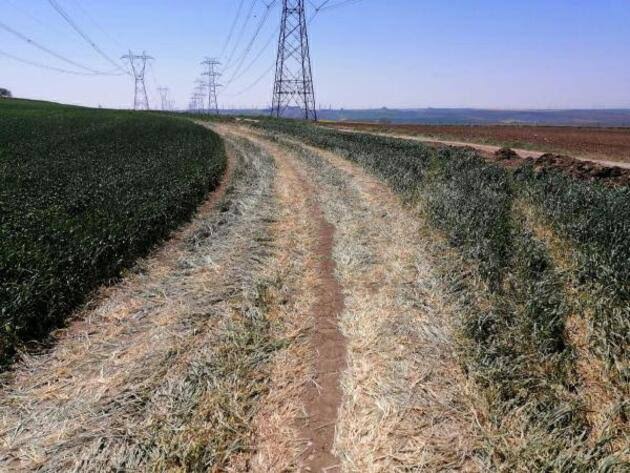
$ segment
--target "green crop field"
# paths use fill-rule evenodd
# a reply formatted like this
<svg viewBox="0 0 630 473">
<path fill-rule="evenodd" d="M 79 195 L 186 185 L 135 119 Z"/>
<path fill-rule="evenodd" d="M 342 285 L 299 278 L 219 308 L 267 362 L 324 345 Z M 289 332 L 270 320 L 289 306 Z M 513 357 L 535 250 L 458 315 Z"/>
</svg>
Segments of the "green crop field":
<svg viewBox="0 0 630 473">
<path fill-rule="evenodd" d="M 71 311 L 99 284 L 118 275 L 122 269 L 144 254 L 189 216 L 204 197 L 217 183 L 225 167 L 225 156 L 221 140 L 211 132 L 186 120 L 156 115 L 86 109 L 38 102 L 8 100 L 0 102 L 0 357 L 4 361 L 22 343 L 44 337 L 51 329 L 60 325 Z"/>
<path fill-rule="evenodd" d="M 528 164 L 514 171 L 484 160 L 473 151 L 461 148 L 437 149 L 414 142 L 363 134 L 349 134 L 304 124 L 262 119 L 256 126 L 279 136 L 289 135 L 305 143 L 333 151 L 358 164 L 385 181 L 435 229 L 435 250 L 444 279 L 450 283 L 453 301 L 459 308 L 459 357 L 465 371 L 479 387 L 490 410 L 484 412 L 492 431 L 488 456 L 511 471 L 614 471 L 620 459 L 613 454 L 624 442 L 630 407 L 625 394 L 629 377 L 627 348 L 630 344 L 630 187 L 607 188 L 597 183 L 574 180 L 557 171 L 537 172 Z"/>
</svg>

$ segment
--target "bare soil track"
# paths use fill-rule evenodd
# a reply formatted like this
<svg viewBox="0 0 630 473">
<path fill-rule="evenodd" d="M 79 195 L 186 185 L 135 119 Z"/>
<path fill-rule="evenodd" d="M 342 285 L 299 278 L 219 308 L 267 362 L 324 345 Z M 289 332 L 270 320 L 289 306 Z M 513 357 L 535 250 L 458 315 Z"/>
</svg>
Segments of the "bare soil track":
<svg viewBox="0 0 630 473">
<path fill-rule="evenodd" d="M 198 212 L 194 220 L 114 287 L 104 289 L 57 338 L 56 346 L 42 354 L 26 356 L 5 376 L 0 391 L 0 471 L 134 471 L 327 472 L 482 471 L 484 462 L 476 456 L 481 441 L 480 422 L 466 378 L 454 357 L 452 319 L 454 310 L 445 302 L 443 282 L 433 272 L 423 226 L 382 183 L 339 156 L 279 137 L 235 125 L 215 125 L 234 157 L 225 183 Z"/>
<path fill-rule="evenodd" d="M 262 138 L 249 135 L 245 132 L 241 132 L 241 136 L 249 139 L 275 157 L 279 166 L 288 173 L 305 197 L 301 211 L 305 211 L 315 231 L 313 235 L 310 249 L 313 253 L 312 269 L 315 277 L 311 281 L 314 300 L 311 309 L 310 345 L 313 352 L 312 375 L 301 396 L 306 415 L 300 423 L 300 432 L 305 441 L 305 446 L 300 453 L 300 465 L 310 471 L 328 471 L 337 467 L 339 462 L 332 453 L 337 415 L 342 396 L 339 380 L 345 365 L 345 341 L 338 325 L 338 319 L 343 309 L 343 297 L 340 286 L 335 276 L 335 264 L 333 253 L 335 227 L 327 221 L 316 199 L 316 190 L 300 169 L 292 156 L 281 147 L 269 143 Z"/>
</svg>

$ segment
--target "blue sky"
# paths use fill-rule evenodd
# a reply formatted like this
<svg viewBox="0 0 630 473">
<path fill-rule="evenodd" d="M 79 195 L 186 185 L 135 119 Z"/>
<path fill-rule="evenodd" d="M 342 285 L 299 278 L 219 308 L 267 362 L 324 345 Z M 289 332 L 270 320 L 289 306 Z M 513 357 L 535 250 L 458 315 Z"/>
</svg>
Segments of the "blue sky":
<svg viewBox="0 0 630 473">
<path fill-rule="evenodd" d="M 630 107 L 630 0 L 367 0 L 321 13 L 309 26 L 317 100 L 320 105 L 346 108 L 373 107 L 593 108 L 604 107 Z M 147 76 L 153 104 L 157 105 L 156 83 L 169 87 L 178 107 L 186 106 L 204 55 L 220 57 L 240 0 L 56 0 L 107 54 L 118 59 L 129 48 L 154 55 L 154 73 Z M 61 74 L 18 63 L 0 54 L 0 87 L 9 87 L 15 95 L 94 106 L 129 107 L 134 86 L 128 77 L 87 77 Z M 78 63 L 101 70 L 112 68 L 61 19 L 46 0 L 0 0 L 1 22 Z M 219 100 L 223 106 L 266 106 L 270 101 L 279 9 L 276 5 L 244 65 L 248 64 L 261 51 L 260 59 L 222 91 Z M 28 60 L 64 68 L 73 68 L 0 29 L 0 51 Z M 255 16 L 245 28 L 240 44 L 230 43 L 222 60 L 235 48 L 234 58 L 239 58 L 265 8 L 262 0 L 256 1 Z M 222 79 L 227 83 L 234 73 L 234 67 Z M 268 48 L 262 49 L 268 38 L 273 38 Z"/>
</svg>

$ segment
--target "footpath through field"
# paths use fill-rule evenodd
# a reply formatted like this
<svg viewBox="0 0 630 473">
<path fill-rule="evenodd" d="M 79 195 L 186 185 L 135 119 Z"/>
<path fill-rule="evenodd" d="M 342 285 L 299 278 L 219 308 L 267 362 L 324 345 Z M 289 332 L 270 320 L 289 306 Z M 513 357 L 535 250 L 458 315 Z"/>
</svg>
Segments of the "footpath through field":
<svg viewBox="0 0 630 473">
<path fill-rule="evenodd" d="M 295 177 L 291 192 L 292 197 L 303 195 L 310 204 L 313 225 L 319 229 L 315 242 L 316 251 L 325 261 L 315 266 L 319 273 L 310 289 L 315 291 L 313 302 L 325 297 L 328 302 L 312 304 L 310 312 L 314 318 L 309 325 L 310 377 L 302 388 L 296 391 L 301 414 L 285 421 L 299 428 L 286 443 L 305 441 L 306 445 L 294 449 L 301 453 L 299 462 L 267 465 L 267 471 L 308 471 L 381 472 L 419 470 L 473 470 L 481 468 L 474 457 L 480 438 L 474 410 L 467 394 L 467 382 L 454 357 L 451 328 L 452 312 L 445 302 L 442 283 L 432 270 L 420 220 L 411 215 L 388 188 L 356 166 L 334 154 L 300 144 L 282 136 L 271 136 L 263 132 L 240 128 L 238 133 L 275 157 L 280 176 L 289 169 Z M 332 288 L 320 278 L 328 279 L 332 268 L 337 282 Z M 342 342 L 346 346 L 345 362 L 336 361 Z M 337 287 L 343 291 L 343 306 L 337 302 Z M 335 239 L 329 250 L 331 234 Z"/>
<path fill-rule="evenodd" d="M 482 470 L 476 455 L 482 440 L 466 379 L 454 357 L 452 329 L 453 314 L 441 279 L 434 273 L 424 227 L 386 186 L 337 155 L 235 124 L 212 126 L 226 141 L 233 169 L 222 188 L 198 212 L 192 222 L 118 284 L 104 290 L 57 336 L 54 348 L 37 355 L 25 356 L 3 380 L 0 390 L 0 471 L 65 471 L 362 472 Z"/>
</svg>

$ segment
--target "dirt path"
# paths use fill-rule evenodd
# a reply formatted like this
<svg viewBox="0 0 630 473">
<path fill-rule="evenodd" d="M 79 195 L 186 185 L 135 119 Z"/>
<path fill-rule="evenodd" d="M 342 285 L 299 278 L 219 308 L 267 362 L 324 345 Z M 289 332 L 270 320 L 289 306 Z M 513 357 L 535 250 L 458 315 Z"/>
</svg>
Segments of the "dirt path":
<svg viewBox="0 0 630 473">
<path fill-rule="evenodd" d="M 274 155 L 288 155 L 316 192 L 317 199 L 326 219 L 336 227 L 333 251 L 337 278 L 344 292 L 345 301 L 339 325 L 347 340 L 347 366 L 340 378 L 343 397 L 336 424 L 334 451 L 340 462 L 340 471 L 352 472 L 429 471 L 454 470 L 475 471 L 483 468 L 475 452 L 480 443 L 479 425 L 467 382 L 454 356 L 451 322 L 453 309 L 447 305 L 442 283 L 432 270 L 421 223 L 403 207 L 396 196 L 385 186 L 354 165 L 334 154 L 301 145 L 281 137 L 258 134 L 253 140 L 274 140 Z"/>
<path fill-rule="evenodd" d="M 50 351 L 26 358 L 4 377 L 0 390 L 0 471 L 99 471 L 324 472 L 482 471 L 484 461 L 476 457 L 481 436 L 469 386 L 454 357 L 453 314 L 441 280 L 434 274 L 423 225 L 386 186 L 339 156 L 244 127 L 217 124 L 213 128 L 223 136 L 232 157 L 226 182 L 200 209 L 194 220 L 114 287 L 106 288 L 65 330 L 58 333 L 56 346 Z"/>
<path fill-rule="evenodd" d="M 335 127 L 336 130 L 349 133 L 365 133 L 392 138 L 423 142 L 429 144 L 435 144 L 459 147 L 471 147 L 486 155 L 492 155 L 502 148 L 499 146 L 473 143 L 469 142 L 445 140 L 440 140 L 433 137 L 427 137 L 415 135 L 408 135 L 367 131 L 363 130 L 359 131 L 349 128 Z M 630 162 L 602 160 L 578 156 L 571 156 L 575 159 L 586 162 L 594 162 L 607 167 L 620 167 L 626 169 L 630 169 Z M 519 149 L 512 149 L 522 158 L 532 157 L 537 159 L 547 153 L 542 151 Z"/>
<path fill-rule="evenodd" d="M 346 362 L 345 340 L 339 328 L 338 319 L 344 307 L 342 289 L 335 276 L 336 264 L 333 257 L 335 227 L 328 222 L 316 198 L 316 190 L 300 168 L 298 160 L 284 149 L 246 131 L 241 129 L 239 136 L 249 139 L 275 158 L 280 170 L 280 176 L 291 181 L 295 186 L 292 191 L 302 193 L 301 211 L 306 212 L 313 228 L 311 246 L 314 257 L 311 266 L 313 273 L 310 279 L 314 300 L 310 309 L 312 324 L 309 333 L 312 356 L 311 377 L 300 396 L 305 410 L 305 417 L 298 421 L 301 436 L 305 444 L 301 451 L 299 468 L 314 472 L 324 472 L 338 470 L 339 461 L 332 452 L 338 413 L 342 398 L 340 378 Z M 219 130 L 229 134 L 229 128 L 225 127 Z"/>
<path fill-rule="evenodd" d="M 341 288 L 335 276 L 336 264 L 332 257 L 335 227 L 328 222 L 315 199 L 313 186 L 293 168 L 298 183 L 303 191 L 307 192 L 310 203 L 309 214 L 318 231 L 314 246 L 316 273 L 314 284 L 315 302 L 311 309 L 313 324 L 310 336 L 314 357 L 313 378 L 307 385 L 303 396 L 307 417 L 301 425 L 301 436 L 307 440 L 306 447 L 302 453 L 303 466 L 307 471 L 318 472 L 325 472 L 333 470 L 339 465 L 339 461 L 332 452 L 339 407 L 341 406 L 342 394 L 340 384 L 340 377 L 346 363 L 346 353 L 345 340 L 339 328 L 338 319 L 342 312 L 344 303 Z M 266 145 L 267 149 L 273 152 L 274 156 L 284 156 L 283 152 L 277 148 Z"/>
</svg>

